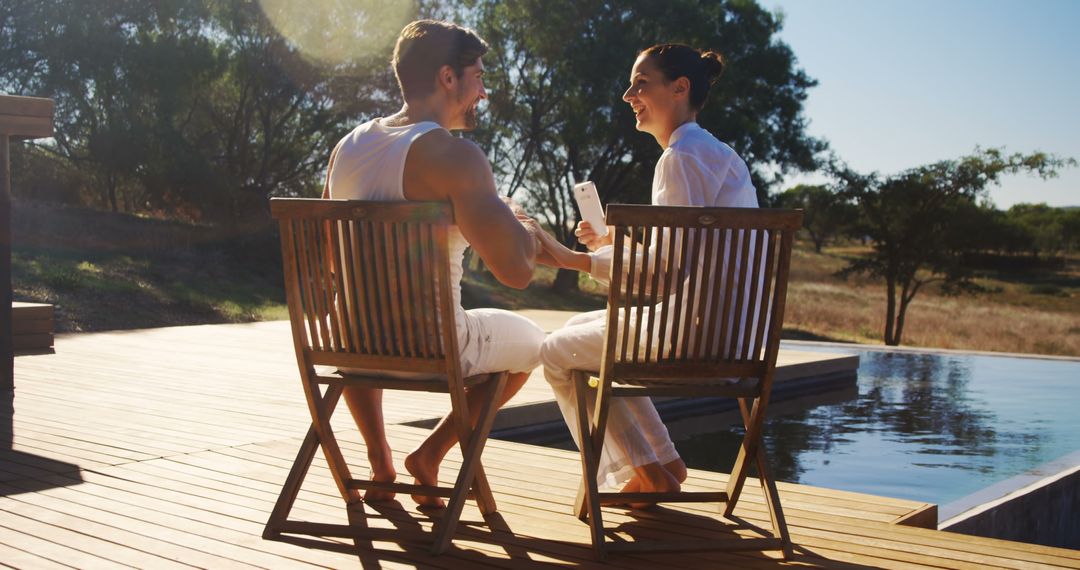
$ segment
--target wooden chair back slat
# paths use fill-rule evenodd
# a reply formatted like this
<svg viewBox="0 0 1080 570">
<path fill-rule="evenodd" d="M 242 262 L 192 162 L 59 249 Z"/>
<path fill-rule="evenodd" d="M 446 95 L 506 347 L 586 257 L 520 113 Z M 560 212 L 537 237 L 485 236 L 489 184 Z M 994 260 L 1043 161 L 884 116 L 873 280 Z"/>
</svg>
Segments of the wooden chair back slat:
<svg viewBox="0 0 1080 570">
<path fill-rule="evenodd" d="M 744 345 L 741 359 L 746 360 L 752 355 L 761 354 L 761 338 L 767 322 L 769 287 L 768 282 L 772 275 L 773 270 L 771 265 L 776 260 L 772 253 L 772 233 L 765 231 L 755 231 L 756 239 L 754 257 L 752 267 L 763 267 L 763 271 L 753 271 L 751 275 L 750 298 L 747 305 L 749 314 L 753 315 L 753 329 L 747 329 L 747 333 L 744 337 Z"/>
<path fill-rule="evenodd" d="M 349 230 L 349 283 L 356 285 L 349 287 L 355 291 L 349 294 L 356 317 L 356 341 L 353 345 L 357 351 L 372 352 L 372 312 L 368 306 L 366 297 L 359 294 L 359 290 L 366 282 L 364 264 L 361 260 L 361 248 L 360 233 L 364 223 L 350 219 L 347 223 Z"/>
<path fill-rule="evenodd" d="M 348 296 L 345 292 L 344 268 L 340 263 L 342 248 L 340 238 L 341 220 L 328 220 L 326 224 L 331 246 L 326 255 L 337 255 L 337 259 L 331 259 L 332 266 L 329 272 L 333 285 L 331 290 L 335 294 L 330 298 L 336 300 L 332 305 L 333 309 L 331 313 L 333 331 L 337 340 L 339 350 L 352 351 L 353 347 L 351 336 L 353 329 L 348 326 Z"/>
<path fill-rule="evenodd" d="M 631 278 L 623 280 L 626 286 L 626 289 L 623 296 L 621 324 L 618 337 L 621 343 L 621 361 L 627 361 L 627 349 L 629 345 L 630 336 L 628 330 L 633 308 L 632 298 L 635 280 Z M 631 228 L 631 232 L 629 243 L 630 253 L 628 257 L 629 262 L 628 275 L 634 275 L 637 264 L 637 259 L 638 241 L 639 237 L 637 228 Z"/>
<path fill-rule="evenodd" d="M 724 321 L 725 307 L 722 306 L 725 275 L 722 269 L 713 277 L 721 282 L 711 288 L 712 292 L 710 303 L 709 321 L 705 329 L 705 337 L 704 342 L 709 354 L 716 355 L 722 343 L 720 330 Z M 721 262 L 729 257 L 730 249 L 730 243 L 731 233 L 729 229 L 718 230 L 715 239 L 717 246 L 716 256 Z"/>
<path fill-rule="evenodd" d="M 648 279 L 650 271 L 650 248 L 642 247 L 641 269 L 639 273 L 637 289 L 637 298 L 634 305 L 638 309 L 634 311 L 633 336 L 633 341 L 630 345 L 633 347 L 632 360 L 636 362 L 640 361 L 642 324 L 645 313 L 645 307 L 652 306 L 646 304 L 648 285 Z M 650 244 L 651 227 L 643 227 L 642 244 Z"/>
<path fill-rule="evenodd" d="M 682 326 L 681 345 L 678 358 L 685 360 L 693 357 L 690 352 L 691 336 L 697 323 L 695 317 L 698 300 L 699 276 L 697 259 L 699 258 L 702 247 L 703 232 L 694 229 L 687 232 L 687 236 L 689 273 L 686 285 L 687 292 L 684 300 L 686 304 L 678 307 L 679 311 L 685 313 Z"/>
<path fill-rule="evenodd" d="M 658 289 L 663 282 L 660 279 L 662 267 L 664 240 L 664 236 L 662 231 L 657 231 L 655 235 L 656 249 L 653 264 L 650 270 L 651 279 L 648 307 L 656 307 L 658 297 L 659 293 Z M 657 336 L 655 326 L 658 322 L 655 313 L 655 309 L 648 311 L 648 319 L 645 332 L 646 344 L 644 348 L 644 362 L 648 363 L 652 360 L 653 338 Z M 645 240 L 648 241 L 648 235 Z M 664 298 L 662 295 L 658 298 Z"/>
<path fill-rule="evenodd" d="M 701 294 L 696 299 L 697 307 L 695 323 L 699 326 L 695 327 L 691 352 L 696 359 L 704 359 L 708 351 L 705 346 L 705 337 L 704 332 L 709 328 L 710 324 L 714 324 L 717 320 L 710 312 L 712 305 L 712 295 L 708 295 L 717 284 L 713 282 L 715 278 L 715 271 L 708 271 L 709 266 L 713 263 L 713 245 L 716 240 L 715 231 L 708 229 L 703 229 L 698 232 L 704 235 L 705 244 L 703 258 L 705 266 L 699 276 Z"/>
<path fill-rule="evenodd" d="M 435 294 L 439 304 L 439 313 L 451 317 L 441 319 L 441 339 L 443 343 L 443 352 L 447 354 L 458 355 L 457 337 L 454 319 L 454 300 L 450 286 L 451 280 L 449 269 L 449 262 L 437 263 Z M 448 233 L 446 225 L 432 226 L 433 249 L 441 254 L 444 258 L 448 257 Z M 449 378 L 453 381 L 462 381 L 462 377 L 459 358 L 447 359 Z M 459 393 L 463 393 L 464 387 L 460 386 Z"/>
<path fill-rule="evenodd" d="M 670 332 L 670 343 L 667 359 L 676 359 L 680 336 L 679 331 L 682 324 L 683 309 L 685 300 L 683 284 L 685 276 L 684 271 L 690 258 L 687 245 L 691 238 L 683 228 L 677 228 L 674 232 L 677 237 L 677 250 L 678 266 L 672 270 L 675 281 L 675 301 L 672 305 L 671 314 L 673 318 L 673 322 Z"/>
<path fill-rule="evenodd" d="M 350 270 L 348 263 L 343 261 L 349 258 L 350 243 L 348 237 L 349 222 L 344 220 L 337 220 L 332 223 L 333 250 L 341 252 L 335 263 L 336 290 L 338 291 L 339 307 L 339 317 L 344 324 L 342 340 L 347 351 L 354 351 L 359 342 L 358 332 L 359 328 L 352 296 L 350 291 L 351 287 L 346 285 L 352 282 L 346 275 Z"/>
<path fill-rule="evenodd" d="M 280 222 L 283 259 L 295 340 L 310 360 L 332 361 L 344 367 L 373 368 L 379 363 L 394 362 L 396 368 L 429 371 L 435 368 L 443 372 L 461 369 L 456 344 L 455 303 L 450 285 L 447 229 L 453 220 L 449 205 L 429 203 L 388 203 L 327 200 L 273 199 L 272 210 Z"/>
<path fill-rule="evenodd" d="M 429 264 L 417 263 L 418 269 L 416 273 L 419 277 L 419 298 L 422 309 L 424 331 L 437 330 L 435 315 L 437 314 L 435 299 L 435 281 L 432 268 Z M 433 240 L 430 229 L 426 227 L 420 227 L 415 229 L 419 246 L 419 259 L 425 259 L 430 257 Z M 438 335 L 424 334 L 426 354 L 429 358 L 439 353 Z"/>
<path fill-rule="evenodd" d="M 312 237 L 318 233 L 314 221 L 302 221 L 298 245 L 300 253 L 299 258 L 302 265 L 302 274 L 304 279 L 301 285 L 305 290 L 309 305 L 306 309 L 310 311 L 309 316 L 311 323 L 310 335 L 312 346 L 316 348 L 328 348 L 330 343 L 326 330 L 321 293 L 318 286 L 317 261 L 312 260 L 318 256 L 317 249 L 313 249 L 310 244 L 316 240 Z"/>
<path fill-rule="evenodd" d="M 608 212 L 608 221 L 616 226 L 615 250 L 627 252 L 614 258 L 608 308 L 621 316 L 609 332 L 606 366 L 619 365 L 621 370 L 638 370 L 637 364 L 657 363 L 665 374 L 679 370 L 678 363 L 693 363 L 695 371 L 707 370 L 716 378 L 740 376 L 748 371 L 764 370 L 769 345 L 779 345 L 779 329 L 772 326 L 783 290 L 778 287 L 781 275 L 786 279 L 791 250 L 784 251 L 782 245 L 801 224 L 800 211 L 718 208 L 664 207 L 611 205 Z"/>
<path fill-rule="evenodd" d="M 386 273 L 386 248 L 384 230 L 384 224 L 380 222 L 374 222 L 371 228 L 371 254 L 373 274 L 375 278 L 375 288 L 380 302 L 379 306 L 383 328 L 381 336 L 383 343 L 383 354 L 394 355 L 395 351 L 394 341 L 395 337 L 392 321 L 392 316 L 395 311 L 391 305 L 388 279 Z"/>
<path fill-rule="evenodd" d="M 328 222 L 320 220 L 314 222 L 312 247 L 313 257 L 313 271 L 316 276 L 314 289 L 317 294 L 317 301 L 323 321 L 321 325 L 328 341 L 329 348 L 333 350 L 339 350 L 340 343 L 338 325 L 335 317 L 334 302 L 335 292 L 332 283 L 332 271 L 328 264 L 328 247 L 318 247 L 329 238 Z"/>
<path fill-rule="evenodd" d="M 411 357 L 422 356 L 420 348 L 417 342 L 418 338 L 416 333 L 413 313 L 414 305 L 410 301 L 415 298 L 413 294 L 412 275 L 409 270 L 409 245 L 407 241 L 406 226 L 395 226 L 395 237 L 397 248 L 397 259 L 398 281 L 401 287 L 402 307 L 401 317 L 404 322 L 404 336 L 407 355 Z"/>
<path fill-rule="evenodd" d="M 668 236 L 665 250 L 663 243 L 658 243 L 657 250 L 665 253 L 661 257 L 666 261 L 666 265 L 661 266 L 663 270 L 662 289 L 659 295 L 659 299 L 670 299 L 672 295 L 673 285 L 677 286 L 679 282 L 674 278 L 677 236 L 677 232 L 668 231 L 660 231 L 657 235 L 662 237 L 666 232 Z M 657 323 L 657 360 L 664 360 L 665 343 L 669 335 L 665 323 L 669 322 L 671 303 L 666 302 L 662 304 L 660 317 Z"/>
<path fill-rule="evenodd" d="M 732 329 L 728 344 L 722 347 L 723 354 L 730 354 L 729 361 L 739 360 L 739 348 L 747 332 L 745 314 L 747 290 L 746 286 L 749 273 L 756 272 L 758 268 L 752 266 L 750 255 L 750 244 L 753 238 L 751 233 L 746 230 L 739 230 L 739 252 L 734 261 L 736 268 L 736 278 L 733 291 L 734 303 L 731 327 Z"/>
</svg>

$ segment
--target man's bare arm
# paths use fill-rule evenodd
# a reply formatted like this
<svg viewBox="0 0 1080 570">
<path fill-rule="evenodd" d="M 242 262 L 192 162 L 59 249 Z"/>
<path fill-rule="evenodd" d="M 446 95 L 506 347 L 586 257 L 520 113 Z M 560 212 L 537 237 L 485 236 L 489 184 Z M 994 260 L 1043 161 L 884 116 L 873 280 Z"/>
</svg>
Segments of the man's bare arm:
<svg viewBox="0 0 1080 570">
<path fill-rule="evenodd" d="M 493 175 L 487 159 L 477 146 L 468 143 L 470 148 L 461 154 L 466 155 L 456 164 L 462 171 L 452 178 L 460 181 L 452 191 L 449 197 L 454 207 L 456 223 L 466 239 L 500 282 L 510 287 L 521 289 L 527 287 L 533 276 L 536 252 L 536 239 L 515 216 L 511 209 L 496 193 Z"/>
<path fill-rule="evenodd" d="M 497 194 L 490 164 L 480 148 L 470 141 L 453 137 L 446 133 L 437 131 L 425 135 L 414 144 L 406 163 L 405 190 L 408 198 L 422 200 L 441 199 L 448 200 L 453 204 L 456 223 L 465 238 L 500 282 L 512 288 L 525 288 L 531 280 L 535 264 L 537 245 L 536 237 L 516 218 L 511 209 Z"/>
</svg>

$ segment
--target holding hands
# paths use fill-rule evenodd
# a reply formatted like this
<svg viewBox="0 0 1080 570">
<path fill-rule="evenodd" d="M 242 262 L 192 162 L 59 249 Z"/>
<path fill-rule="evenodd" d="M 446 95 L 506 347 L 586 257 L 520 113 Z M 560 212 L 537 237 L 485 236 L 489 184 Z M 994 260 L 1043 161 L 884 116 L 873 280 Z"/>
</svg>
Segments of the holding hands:
<svg viewBox="0 0 1080 570">
<path fill-rule="evenodd" d="M 537 247 L 536 262 L 545 265 L 557 268 L 572 269 L 589 273 L 591 266 L 591 260 L 588 254 L 569 249 L 553 236 L 544 230 L 536 220 L 523 213 L 519 213 L 515 216 L 537 241 Z"/>
</svg>

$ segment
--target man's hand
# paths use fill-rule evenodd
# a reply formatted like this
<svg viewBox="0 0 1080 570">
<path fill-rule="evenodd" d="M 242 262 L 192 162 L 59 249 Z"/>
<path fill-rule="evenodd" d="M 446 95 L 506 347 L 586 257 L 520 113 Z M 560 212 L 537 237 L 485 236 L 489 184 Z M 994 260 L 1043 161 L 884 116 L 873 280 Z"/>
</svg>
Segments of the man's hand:
<svg viewBox="0 0 1080 570">
<path fill-rule="evenodd" d="M 613 244 L 614 227 L 609 225 L 607 234 L 603 237 L 600 237 L 590 223 L 586 221 L 580 221 L 574 233 L 580 243 L 584 244 L 590 251 L 595 251 L 601 247 L 607 245 Z"/>
<path fill-rule="evenodd" d="M 522 209 L 521 213 L 515 213 L 516 218 L 529 233 L 533 237 L 537 261 L 538 261 L 543 250 L 542 242 L 540 236 L 545 233 L 541 226 L 532 218 L 525 214 Z M 511 204 L 507 202 L 509 206 Z"/>
</svg>

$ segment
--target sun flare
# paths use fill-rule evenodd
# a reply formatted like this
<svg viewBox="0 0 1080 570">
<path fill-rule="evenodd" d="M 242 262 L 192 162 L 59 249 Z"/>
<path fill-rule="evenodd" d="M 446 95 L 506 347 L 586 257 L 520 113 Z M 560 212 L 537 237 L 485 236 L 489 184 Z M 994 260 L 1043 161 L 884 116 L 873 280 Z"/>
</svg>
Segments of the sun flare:
<svg viewBox="0 0 1080 570">
<path fill-rule="evenodd" d="M 299 50 L 305 58 L 321 64 L 332 65 L 345 64 L 371 55 L 388 52 L 401 28 L 415 16 L 415 4 L 409 0 L 306 0 L 302 2 L 291 0 L 258 0 L 264 13 L 280 34 Z"/>
</svg>

